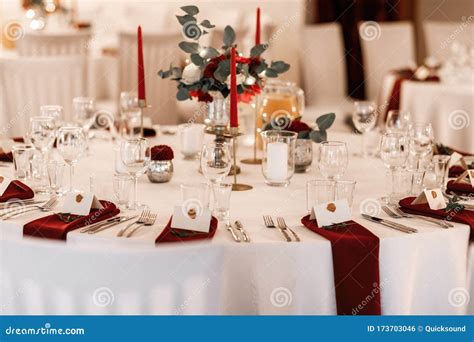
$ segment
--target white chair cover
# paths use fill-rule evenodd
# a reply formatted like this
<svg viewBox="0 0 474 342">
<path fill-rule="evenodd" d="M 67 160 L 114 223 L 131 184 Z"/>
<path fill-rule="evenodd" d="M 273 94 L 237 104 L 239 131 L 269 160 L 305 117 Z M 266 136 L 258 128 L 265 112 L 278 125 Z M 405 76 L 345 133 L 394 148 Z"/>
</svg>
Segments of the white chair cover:
<svg viewBox="0 0 474 342">
<path fill-rule="evenodd" d="M 173 33 L 174 34 L 143 34 L 143 41 L 144 65 L 145 70 L 146 90 L 147 104 L 151 106 L 144 111 L 145 115 L 151 117 L 154 124 L 175 124 L 179 122 L 176 96 L 177 90 L 176 83 L 169 79 L 161 79 L 157 74 L 160 69 L 168 69 L 171 63 L 179 67 L 182 61 L 182 54 L 179 52 L 178 43 L 184 39 L 182 35 Z M 121 91 L 137 90 L 137 38 L 136 33 L 121 33 L 119 41 L 119 82 Z"/>
<path fill-rule="evenodd" d="M 382 85 L 385 74 L 391 70 L 411 66 L 415 64 L 414 35 L 413 24 L 409 22 L 386 22 L 382 23 L 366 22 L 359 23 L 359 34 L 362 52 L 363 61 L 366 86 L 366 97 L 371 100 L 376 100 Z"/>
<path fill-rule="evenodd" d="M 39 115 L 39 106 L 53 104 L 63 106 L 64 120 L 70 120 L 72 113 L 72 98 L 78 96 L 84 96 L 86 88 L 85 76 L 86 70 L 86 62 L 84 57 L 76 56 L 67 56 L 57 57 L 40 57 L 5 59 L 0 59 L 0 88 L 2 105 L 0 116 L 1 124 L 4 129 L 0 133 L 1 135 L 10 136 L 23 135 L 29 127 L 29 117 Z"/>
<path fill-rule="evenodd" d="M 87 32 L 72 32 L 70 33 L 55 34 L 51 33 L 29 33 L 17 41 L 17 48 L 19 56 L 41 56 L 64 55 L 86 55 L 88 51 L 91 34 Z"/>
</svg>

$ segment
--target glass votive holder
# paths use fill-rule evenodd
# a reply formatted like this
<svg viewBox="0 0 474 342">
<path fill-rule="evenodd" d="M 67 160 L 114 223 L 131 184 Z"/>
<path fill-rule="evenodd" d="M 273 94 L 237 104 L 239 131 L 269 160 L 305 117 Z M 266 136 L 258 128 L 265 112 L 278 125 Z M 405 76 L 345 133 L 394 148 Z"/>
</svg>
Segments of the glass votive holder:
<svg viewBox="0 0 474 342">
<path fill-rule="evenodd" d="M 230 199 L 232 191 L 232 184 L 228 183 L 219 183 L 212 185 L 214 200 L 213 215 L 217 217 L 219 220 L 228 221 L 230 218 Z"/>
<path fill-rule="evenodd" d="M 15 172 L 15 178 L 19 180 L 23 180 L 28 179 L 31 175 L 31 163 L 33 155 L 35 150 L 33 146 L 28 144 L 18 144 L 12 146 L 12 151 L 14 168 Z"/>
<path fill-rule="evenodd" d="M 179 125 L 179 131 L 180 151 L 184 158 L 185 159 L 196 159 L 199 155 L 203 143 L 204 137 L 204 130 L 206 126 L 204 124 L 190 123 L 187 123 Z"/>
<path fill-rule="evenodd" d="M 287 186 L 290 182 L 295 170 L 295 149 L 297 133 L 288 131 L 272 130 L 261 132 L 263 143 L 263 149 L 262 170 L 266 184 L 273 186 Z"/>
<path fill-rule="evenodd" d="M 352 208 L 354 196 L 354 192 L 356 183 L 356 181 L 348 180 L 337 180 L 335 186 L 335 199 L 338 200 L 346 199 L 350 208 Z"/>
<path fill-rule="evenodd" d="M 335 200 L 335 181 L 329 180 L 311 180 L 306 183 L 306 204 L 308 213 L 311 212 L 312 207 L 316 206 L 316 205 L 329 202 Z"/>
<path fill-rule="evenodd" d="M 113 182 L 114 200 L 118 206 L 122 208 L 126 208 L 129 204 L 130 200 L 130 194 L 132 187 L 132 180 L 130 176 L 126 174 L 114 174 L 113 178 Z"/>
<path fill-rule="evenodd" d="M 47 163 L 47 170 L 49 185 L 51 192 L 57 195 L 62 195 L 61 189 L 63 185 L 63 177 L 65 165 L 64 161 L 52 160 Z"/>
<path fill-rule="evenodd" d="M 210 186 L 205 183 L 186 183 L 180 185 L 181 191 L 181 196 L 183 205 L 189 204 L 189 202 L 193 202 L 193 204 L 201 208 L 208 208 L 209 206 L 210 190 Z"/>
</svg>

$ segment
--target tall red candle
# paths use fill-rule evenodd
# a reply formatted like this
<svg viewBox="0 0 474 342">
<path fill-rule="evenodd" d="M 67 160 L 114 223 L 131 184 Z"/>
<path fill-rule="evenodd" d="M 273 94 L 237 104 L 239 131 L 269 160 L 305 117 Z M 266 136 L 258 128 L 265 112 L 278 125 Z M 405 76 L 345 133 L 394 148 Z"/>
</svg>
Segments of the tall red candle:
<svg viewBox="0 0 474 342">
<path fill-rule="evenodd" d="M 235 48 L 232 46 L 230 56 L 230 72 L 231 70 L 230 77 L 231 77 L 230 84 L 230 127 L 238 127 L 238 125 L 237 94 L 236 70 L 236 63 Z"/>
<path fill-rule="evenodd" d="M 256 21 L 256 30 L 255 41 L 255 45 L 261 44 L 260 43 L 260 12 L 260 8 L 257 8 Z"/>
<path fill-rule="evenodd" d="M 138 26 L 138 30 L 137 34 L 138 38 L 138 99 L 141 100 L 146 100 L 145 87 L 144 64 L 143 59 L 143 50 L 142 33 L 141 26 Z"/>
</svg>

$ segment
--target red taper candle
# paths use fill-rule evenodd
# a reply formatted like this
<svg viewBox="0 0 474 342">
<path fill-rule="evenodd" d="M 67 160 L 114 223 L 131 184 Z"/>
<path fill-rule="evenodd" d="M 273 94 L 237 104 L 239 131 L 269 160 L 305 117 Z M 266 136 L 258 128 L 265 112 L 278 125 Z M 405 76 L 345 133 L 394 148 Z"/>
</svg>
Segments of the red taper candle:
<svg viewBox="0 0 474 342">
<path fill-rule="evenodd" d="M 145 87 L 144 65 L 143 58 L 143 50 L 142 33 L 141 26 L 138 26 L 137 34 L 138 44 L 137 43 L 138 49 L 138 99 L 140 100 L 144 100 L 144 102 L 146 98 Z"/>
<path fill-rule="evenodd" d="M 230 56 L 230 78 L 231 76 L 230 83 L 230 127 L 238 127 L 238 123 L 237 96 L 236 68 L 236 63 L 235 48 L 232 46 Z"/>
<path fill-rule="evenodd" d="M 260 8 L 257 8 L 256 19 L 256 30 L 255 41 L 255 45 L 256 45 L 260 44 L 261 40 L 260 39 Z"/>
</svg>

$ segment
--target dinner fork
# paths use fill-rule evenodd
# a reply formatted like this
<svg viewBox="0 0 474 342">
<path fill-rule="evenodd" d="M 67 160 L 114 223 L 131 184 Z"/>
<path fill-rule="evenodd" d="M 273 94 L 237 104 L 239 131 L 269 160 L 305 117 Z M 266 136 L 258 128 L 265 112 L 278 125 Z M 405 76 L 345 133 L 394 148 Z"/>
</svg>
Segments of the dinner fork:
<svg viewBox="0 0 474 342">
<path fill-rule="evenodd" d="M 58 198 L 54 197 L 50 199 L 45 203 L 41 205 L 36 205 L 29 207 L 25 209 L 20 209 L 12 213 L 2 216 L 2 220 L 7 220 L 11 218 L 16 217 L 35 210 L 45 211 L 49 211 L 54 207 L 57 202 L 57 199 Z"/>
<path fill-rule="evenodd" d="M 287 241 L 287 242 L 291 242 L 292 241 L 286 230 L 280 228 L 276 226 L 275 225 L 271 216 L 267 215 L 263 215 L 263 217 L 264 223 L 267 228 L 278 228 L 282 234 L 283 234 Z"/>
<path fill-rule="evenodd" d="M 129 232 L 124 236 L 128 238 L 132 236 L 140 227 L 145 226 L 150 226 L 154 224 L 156 220 L 157 216 L 157 214 L 149 213 L 145 219 L 144 222 L 139 224 L 135 227 Z"/>
<path fill-rule="evenodd" d="M 140 224 L 145 222 L 145 219 L 149 213 L 149 211 L 150 210 L 146 209 L 142 211 L 138 219 L 135 221 L 129 224 L 123 228 L 118 232 L 117 237 L 121 237 L 127 230 L 127 229 L 131 227 L 135 224 Z"/>
<path fill-rule="evenodd" d="M 31 208 L 35 208 L 39 206 L 41 206 L 47 203 L 47 202 L 30 199 L 31 200 L 20 201 L 16 200 L 9 202 L 2 203 L 3 207 L 0 209 L 5 211 L 0 214 L 0 218 L 7 216 L 10 214 L 14 214 L 18 212 L 21 212 L 27 209 Z M 6 207 L 6 205 L 10 205 L 12 207 Z M 53 197 L 48 200 L 48 201 L 52 199 L 57 197 Z"/>
<path fill-rule="evenodd" d="M 390 216 L 394 218 L 411 218 L 423 220 L 437 225 L 441 227 L 446 228 L 453 227 L 453 225 L 449 223 L 429 217 L 413 215 L 408 214 L 402 211 L 398 208 L 393 206 L 390 207 L 386 206 L 381 207 L 384 211 L 386 213 Z"/>
<path fill-rule="evenodd" d="M 298 243 L 299 242 L 301 241 L 299 237 L 286 223 L 283 217 L 277 217 L 277 222 L 279 227 L 284 230 L 289 230 L 292 234 Z"/>
</svg>

